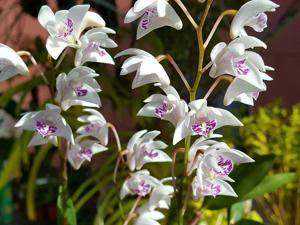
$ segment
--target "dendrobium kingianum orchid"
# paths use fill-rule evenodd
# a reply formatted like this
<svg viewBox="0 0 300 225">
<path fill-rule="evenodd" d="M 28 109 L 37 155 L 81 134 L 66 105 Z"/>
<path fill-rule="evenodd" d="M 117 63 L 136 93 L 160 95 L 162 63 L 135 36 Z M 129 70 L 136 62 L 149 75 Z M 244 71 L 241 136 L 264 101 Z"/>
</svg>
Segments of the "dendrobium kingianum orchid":
<svg viewBox="0 0 300 225">
<path fill-rule="evenodd" d="M 62 203 L 58 215 L 61 221 L 69 221 L 67 210 L 71 210 L 68 189 L 68 162 L 77 171 L 83 164 L 91 161 L 94 155 L 115 147 L 108 145 L 110 128 L 117 143 L 116 163 L 112 178 L 107 172 L 111 171 L 108 164 L 100 168 L 100 172 L 81 186 L 73 197 L 76 201 L 74 209 L 78 210 L 88 195 L 96 193 L 100 187 L 113 190 L 104 197 L 120 193 L 118 205 L 125 225 L 131 223 L 135 225 L 159 225 L 164 218 L 176 221 L 180 225 L 197 223 L 199 219 L 197 215 L 191 223 L 184 220 L 185 212 L 193 212 L 189 203 L 192 196 L 194 201 L 198 201 L 208 196 L 216 197 L 222 195 L 238 197 L 230 183 L 235 181 L 229 177 L 237 164 L 254 162 L 254 160 L 241 151 L 230 147 L 222 141 L 223 135 L 215 133 L 225 126 L 244 126 L 230 111 L 212 105 L 208 98 L 222 79 L 230 82 L 224 97 L 224 106 L 236 101 L 252 106 L 260 93 L 268 88 L 264 82 L 272 79 L 267 73 L 274 69 L 265 65 L 262 56 L 252 50 L 256 48 L 267 48 L 266 44 L 257 38 L 246 34 L 245 27 L 251 27 L 258 32 L 262 32 L 267 26 L 267 12 L 275 11 L 278 5 L 269 0 L 250 0 L 238 10 L 226 10 L 218 18 L 206 40 L 203 34 L 204 25 L 210 25 L 206 21 L 213 0 L 197 0 L 205 5 L 205 12 L 201 13 L 201 21 L 196 22 L 181 0 L 174 0 L 197 32 L 199 53 L 198 67 L 196 76 L 186 76 L 170 54 L 162 54 L 156 57 L 144 50 L 131 48 L 122 51 L 114 58 L 127 57 L 121 67 L 120 75 L 135 73 L 131 88 L 134 89 L 146 85 L 160 91 L 145 99 L 143 107 L 137 112 L 137 116 L 152 117 L 170 122 L 173 126 L 172 132 L 142 129 L 138 132 L 134 131 L 135 126 L 130 126 L 133 134 L 126 145 L 122 146 L 117 130 L 114 125 L 106 120 L 99 110 L 101 103 L 98 95 L 101 90 L 97 80 L 98 72 L 86 66 L 94 63 L 115 64 L 107 49 L 118 47 L 111 36 L 115 31 L 107 27 L 102 17 L 96 13 L 89 11 L 90 5 L 77 5 L 67 10 L 60 10 L 55 13 L 47 6 L 41 6 L 37 21 L 50 33 L 45 46 L 49 54 L 55 61 L 61 55 L 54 67 L 51 59 L 42 71 L 56 77 L 49 79 L 41 72 L 43 79 L 49 88 L 51 103 L 46 104 L 44 110 L 28 112 L 16 123 L 15 127 L 35 133 L 28 145 L 33 149 L 45 144 L 57 146 L 60 159 L 62 181 L 60 186 L 59 199 Z M 126 15 L 125 24 L 139 19 L 137 39 L 160 27 L 169 26 L 179 30 L 183 27 L 182 21 L 170 4 L 169 0 L 137 0 Z M 26 75 L 29 71 L 21 56 L 30 56 L 33 65 L 38 66 L 32 56 L 25 51 L 17 52 L 0 43 L 0 82 L 19 74 Z M 223 17 L 229 15 L 234 16 L 230 30 L 231 41 L 218 43 L 212 50 L 210 54 L 211 61 L 206 63 L 208 46 Z M 184 95 L 182 88 L 176 89 L 176 83 L 171 81 L 161 61 L 167 60 L 183 81 L 189 95 Z M 58 70 L 65 56 L 70 56 L 65 48 L 75 48 L 74 68 L 67 72 Z M 101 182 L 78 201 L 75 196 L 91 182 Z M 200 96 L 206 88 L 200 85 L 203 76 L 209 76 L 212 80 L 212 85 L 204 96 Z M 130 211 L 124 210 L 121 202 L 136 198 Z M 157 165 L 162 162 L 171 167 L 167 172 Z M 173 210 L 172 216 L 164 216 L 168 209 Z M 121 165 L 122 170 L 117 182 L 117 172 Z M 161 134 L 163 141 L 155 139 Z M 128 211 L 127 218 L 122 214 Z M 109 224 L 118 223 L 112 220 Z M 100 206 L 100 214 L 104 207 Z M 106 204 L 111 199 L 106 198 Z M 164 209 L 163 213 L 157 209 Z M 110 217 L 103 214 L 103 218 Z M 171 151 L 172 157 L 167 153 Z M 104 176 L 106 180 L 101 183 Z"/>
<path fill-rule="evenodd" d="M 172 162 L 171 158 L 164 152 L 159 149 L 164 149 L 168 147 L 164 142 L 155 140 L 152 139 L 156 138 L 160 133 L 160 131 L 153 131 L 147 132 L 147 130 L 143 130 L 134 134 L 128 143 L 127 148 L 127 153 L 126 155 L 129 169 L 132 171 L 141 169 L 144 164 L 152 162 Z"/>
<path fill-rule="evenodd" d="M 86 161 L 90 162 L 93 155 L 104 151 L 108 149 L 97 142 L 99 141 L 97 141 L 89 139 L 89 136 L 81 135 L 75 138 L 75 144 L 71 146 L 69 150 L 68 148 L 68 160 L 74 169 L 79 169 L 84 161 Z"/>
<path fill-rule="evenodd" d="M 229 86 L 225 94 L 224 100 L 224 104 L 228 105 L 235 101 L 239 101 L 246 104 L 253 105 L 253 98 L 257 97 L 259 92 L 266 90 L 266 86 L 263 81 L 273 79 L 264 73 L 272 68 L 265 66 L 263 59 L 260 55 L 252 51 L 248 50 L 257 47 L 267 48 L 266 44 L 254 37 L 248 36 L 243 36 L 235 39 L 228 44 L 221 42 L 214 47 L 211 53 L 212 67 L 210 71 L 210 75 L 212 78 L 216 78 L 225 74 L 233 76 L 234 80 Z"/>
<path fill-rule="evenodd" d="M 67 123 L 65 119 L 61 115 L 61 108 L 55 105 L 51 104 L 47 104 L 46 109 L 42 111 L 32 112 L 27 113 L 16 123 L 15 127 L 19 127 L 25 130 L 34 131 L 35 133 L 29 144 L 29 146 L 41 145 L 50 142 L 57 146 L 57 137 L 62 137 L 69 141 L 70 143 L 74 144 L 74 140 L 71 128 Z"/>
<path fill-rule="evenodd" d="M 207 106 L 207 101 L 204 99 L 199 99 L 189 103 L 190 111 L 182 120 L 178 125 L 174 133 L 173 144 L 177 143 L 188 136 L 192 136 L 196 135 L 199 136 L 208 137 L 213 134 L 214 131 L 219 128 L 225 126 L 242 126 L 242 124 L 233 114 L 226 110 L 220 108 L 216 108 Z"/>
<path fill-rule="evenodd" d="M 130 23 L 140 18 L 140 19 L 137 31 L 137 40 L 154 30 L 164 26 L 169 26 L 174 28 L 178 30 L 182 29 L 183 25 L 180 18 L 172 7 L 167 0 L 137 0 L 132 8 L 127 12 L 125 19 L 125 23 Z"/>
<path fill-rule="evenodd" d="M 56 82 L 57 91 L 56 102 L 60 105 L 63 110 L 68 110 L 71 106 L 78 105 L 88 107 L 101 107 L 100 100 L 98 94 L 101 90 L 99 85 L 95 79 L 95 77 L 100 76 L 95 71 L 87 67 L 80 66 L 75 68 L 70 71 L 68 75 L 62 73 L 57 77 Z"/>
<path fill-rule="evenodd" d="M 81 35 L 85 29 L 92 27 L 104 28 L 106 24 L 101 16 L 93 12 L 88 11 L 91 5 L 77 5 L 67 10 L 60 10 L 55 13 L 47 6 L 42 6 L 39 12 L 38 19 L 41 25 L 47 30 L 50 35 L 47 40 L 46 47 L 52 58 L 57 59 L 64 50 L 65 48 L 69 47 L 79 49 L 75 61 L 76 66 L 80 65 L 87 61 L 98 62 L 103 62 L 113 64 L 112 60 L 106 51 L 101 47 L 116 47 L 116 44 L 105 35 L 105 29 L 103 30 L 92 29 L 86 33 L 81 37 Z"/>
<path fill-rule="evenodd" d="M 78 66 L 83 64 L 86 62 L 93 62 L 109 64 L 114 64 L 114 62 L 112 58 L 109 54 L 105 49 L 106 48 L 113 48 L 117 47 L 117 45 L 113 40 L 109 38 L 108 34 L 115 34 L 115 31 L 111 29 L 104 27 L 100 27 L 102 28 L 94 28 L 86 32 L 80 39 L 81 46 L 77 49 L 75 57 L 75 66 Z"/>
<path fill-rule="evenodd" d="M 132 89 L 142 86 L 146 84 L 154 83 L 158 83 L 162 85 L 170 85 L 170 80 L 162 65 L 160 64 L 154 56 L 147 52 L 139 49 L 128 49 L 116 54 L 115 58 L 129 55 L 133 55 L 124 62 L 122 66 L 121 75 L 126 75 L 136 71 L 136 74 L 132 84 Z"/>
<path fill-rule="evenodd" d="M 257 32 L 263 32 L 263 31 L 267 26 L 268 17 L 267 16 L 265 12 L 273 12 L 280 6 L 269 0 L 250 0 L 242 6 L 233 19 L 232 24 L 231 22 L 230 34 L 233 39 L 239 36 L 246 36 L 247 34 L 244 28 L 246 26 L 250 27 Z"/>
<path fill-rule="evenodd" d="M 181 99 L 175 88 L 169 85 L 157 85 L 164 91 L 165 95 L 159 94 L 154 94 L 145 100 L 143 101 L 147 104 L 138 112 L 137 116 L 145 116 L 154 117 L 158 118 L 162 120 L 166 120 L 170 122 L 176 127 L 178 123 L 181 119 L 185 117 L 188 112 L 188 107 L 185 101 Z"/>
<path fill-rule="evenodd" d="M 87 108 L 82 111 L 90 113 L 90 115 L 85 115 L 78 117 L 78 121 L 85 124 L 77 129 L 76 133 L 83 135 L 88 135 L 94 137 L 94 138 L 99 140 L 102 145 L 107 145 L 108 141 L 108 125 L 106 120 L 101 113 L 96 110 Z"/>
<path fill-rule="evenodd" d="M 26 65 L 17 52 L 16 52 L 12 49 L 6 45 L 2 44 L 0 44 L 0 81 L 3 81 L 9 79 L 17 74 L 26 75 L 30 72 L 29 71 Z"/>
<path fill-rule="evenodd" d="M 237 196 L 230 185 L 225 181 L 234 182 L 229 176 L 233 169 L 235 163 L 247 163 L 255 161 L 241 151 L 229 148 L 227 144 L 223 142 L 219 142 L 212 140 L 208 140 L 202 137 L 197 139 L 191 147 L 189 153 L 187 168 L 187 173 L 190 177 L 195 169 L 196 171 L 196 175 L 193 180 L 193 186 L 192 184 L 194 198 L 198 199 L 201 197 L 210 195 L 215 197 L 219 195 Z"/>
</svg>

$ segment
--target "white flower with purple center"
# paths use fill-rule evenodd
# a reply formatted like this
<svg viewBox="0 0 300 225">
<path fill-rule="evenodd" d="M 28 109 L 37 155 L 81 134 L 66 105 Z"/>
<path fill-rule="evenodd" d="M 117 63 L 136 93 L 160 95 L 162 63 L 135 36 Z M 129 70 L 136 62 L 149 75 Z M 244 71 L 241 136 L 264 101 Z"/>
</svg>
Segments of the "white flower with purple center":
<svg viewBox="0 0 300 225">
<path fill-rule="evenodd" d="M 168 147 L 164 142 L 155 140 L 152 139 L 156 138 L 160 133 L 160 131 L 153 131 L 147 132 L 147 130 L 143 130 L 134 134 L 129 141 L 126 150 L 128 151 L 126 155 L 129 168 L 131 171 L 138 170 L 142 168 L 144 164 L 148 163 L 159 162 L 172 162 L 171 158 L 164 152 L 159 149 L 164 149 Z"/>
<path fill-rule="evenodd" d="M 24 75 L 28 75 L 29 71 L 26 65 L 19 55 L 12 49 L 9 47 L 5 45 L 0 43 L 0 81 L 3 81 L 9 79 L 14 76 L 18 74 Z"/>
<path fill-rule="evenodd" d="M 106 146 L 108 142 L 108 126 L 106 121 L 102 114 L 96 110 L 92 109 L 85 109 L 82 111 L 90 113 L 90 115 L 84 115 L 79 117 L 78 120 L 80 122 L 85 123 L 85 125 L 81 126 L 76 132 L 83 135 L 88 135 L 93 137 L 99 140 L 102 145 Z"/>
<path fill-rule="evenodd" d="M 181 20 L 175 11 L 168 2 L 167 0 L 137 0 L 132 8 L 127 12 L 125 19 L 125 23 L 130 23 L 140 18 L 140 19 L 137 31 L 137 39 L 138 39 L 146 35 L 152 31 L 161 27 L 168 26 L 172 27 L 178 30 L 182 29 L 183 25 Z"/>
<path fill-rule="evenodd" d="M 108 34 L 115 34 L 115 31 L 111 29 L 107 28 L 95 28 L 88 31 L 80 38 L 81 46 L 81 47 L 77 49 L 75 57 L 75 66 L 78 66 L 83 64 L 86 62 L 93 62 L 110 64 L 114 64 L 114 62 L 112 58 L 109 54 L 105 49 L 106 48 L 113 48 L 117 47 L 117 45 L 113 40 L 109 38 Z"/>
<path fill-rule="evenodd" d="M 27 113 L 16 123 L 15 127 L 19 127 L 24 130 L 34 131 L 35 133 L 29 144 L 29 146 L 41 145 L 50 142 L 56 145 L 57 143 L 57 137 L 61 137 L 65 139 L 73 144 L 74 142 L 72 131 L 70 126 L 66 122 L 64 118 L 60 115 L 61 109 L 56 106 L 51 104 L 47 104 L 44 111 L 31 112 Z"/>
<path fill-rule="evenodd" d="M 146 103 L 144 107 L 138 112 L 138 116 L 143 116 L 154 117 L 158 118 L 162 120 L 166 120 L 170 122 L 176 127 L 177 123 L 186 115 L 188 111 L 188 107 L 185 101 L 181 99 L 175 88 L 171 86 L 158 86 L 164 91 L 165 95 L 161 94 L 156 94 L 152 95 L 144 101 Z"/>
<path fill-rule="evenodd" d="M 255 99 L 253 93 L 258 93 L 266 90 L 266 86 L 263 81 L 272 79 L 265 72 L 272 69 L 272 68 L 265 66 L 263 59 L 260 55 L 252 51 L 246 50 L 255 47 L 261 47 L 266 48 L 266 44 L 254 37 L 248 36 L 240 37 L 232 41 L 227 45 L 223 42 L 216 45 L 211 52 L 212 67 L 210 71 L 210 75 L 213 79 L 223 75 L 230 75 L 234 77 L 233 82 L 229 86 L 224 97 L 224 104 L 228 105 L 235 101 L 240 101 L 247 104 L 253 104 L 253 99 Z"/>
<path fill-rule="evenodd" d="M 150 195 L 149 201 L 145 204 L 150 210 L 154 210 L 156 208 L 169 209 L 169 207 L 171 203 L 171 198 L 172 198 L 174 193 L 174 189 L 173 186 L 163 184 L 164 182 L 164 180 L 170 180 L 173 178 L 167 178 L 160 181 L 162 184 L 158 186 L 154 188 Z"/>
<path fill-rule="evenodd" d="M 46 47 L 50 55 L 56 60 L 66 47 L 79 48 L 81 45 L 79 38 L 81 34 L 86 28 L 91 27 L 105 27 L 105 22 L 101 16 L 93 12 L 88 11 L 90 7 L 89 5 L 77 5 L 73 7 L 68 10 L 59 10 L 54 14 L 52 10 L 46 5 L 41 7 L 38 15 L 38 19 L 41 25 L 48 31 L 50 35 L 47 40 Z"/>
<path fill-rule="evenodd" d="M 227 144 L 223 142 L 218 142 L 214 140 L 207 140 L 203 137 L 196 140 L 191 147 L 189 153 L 188 157 L 188 161 L 187 172 L 190 176 L 194 170 L 197 169 L 197 174 L 203 174 L 207 173 L 207 176 L 211 175 L 216 176 L 214 175 L 219 175 L 219 177 L 225 177 L 229 175 L 232 171 L 235 163 L 249 163 L 255 161 L 244 153 L 238 150 L 229 148 Z M 214 135 L 213 138 L 217 138 L 221 136 Z"/>
<path fill-rule="evenodd" d="M 233 19 L 232 24 L 231 22 L 230 34 L 232 38 L 233 39 L 239 36 L 246 36 L 247 34 L 245 30 L 245 26 L 248 26 L 252 28 L 257 32 L 262 32 L 267 26 L 267 22 L 268 18 L 265 12 L 273 12 L 280 6 L 269 0 L 251 0 L 244 4 L 239 10 Z"/>
<path fill-rule="evenodd" d="M 121 199 L 123 199 L 128 195 L 137 195 L 143 197 L 144 197 L 150 193 L 154 187 L 161 185 L 160 181 L 155 178 L 151 176 L 148 170 L 143 170 L 136 172 L 129 177 L 131 178 L 126 179 L 121 189 L 120 195 Z"/>
<path fill-rule="evenodd" d="M 100 107 L 101 105 L 100 98 L 97 93 L 101 91 L 99 84 L 94 78 L 100 75 L 95 72 L 95 71 L 87 67 L 81 66 L 73 69 L 67 75 L 64 73 L 62 73 L 57 77 L 56 82 L 57 93 L 56 100 L 59 104 L 63 110 L 68 110 L 71 106 L 78 105 L 88 107 Z"/>
<path fill-rule="evenodd" d="M 132 56 L 125 60 L 121 68 L 122 68 L 120 75 L 126 75 L 136 71 L 136 75 L 133 81 L 132 85 L 132 89 L 142 86 L 146 84 L 154 83 L 158 83 L 162 85 L 166 85 L 166 86 L 170 84 L 170 80 L 162 65 L 158 62 L 156 58 L 147 52 L 142 50 L 138 49 L 131 48 L 123 51 L 117 54 L 115 58 L 123 56 L 132 55 Z"/>
<path fill-rule="evenodd" d="M 237 197 L 237 195 L 233 189 L 228 183 L 221 179 L 217 178 L 211 179 L 210 177 L 200 176 L 195 176 L 192 183 L 192 191 L 194 200 L 197 201 L 202 198 L 206 196 L 211 196 L 215 197 L 219 195 L 221 195 Z"/>
<path fill-rule="evenodd" d="M 199 135 L 207 138 L 208 137 L 212 136 L 213 132 L 217 129 L 224 126 L 242 126 L 242 124 L 233 114 L 226 110 L 218 108 L 210 107 L 207 106 L 207 102 L 204 98 L 190 102 L 188 106 L 190 109 L 189 113 L 179 122 L 176 128 L 173 139 L 173 144 L 177 143 L 186 137 L 190 136 Z"/>
<path fill-rule="evenodd" d="M 75 144 L 71 146 L 67 153 L 67 157 L 69 162 L 72 166 L 76 170 L 80 168 L 82 164 L 86 161 L 90 162 L 92 158 L 93 155 L 104 151 L 108 149 L 107 148 L 99 144 L 97 141 L 88 139 L 88 136 L 82 135 L 81 135 L 75 138 Z"/>
</svg>

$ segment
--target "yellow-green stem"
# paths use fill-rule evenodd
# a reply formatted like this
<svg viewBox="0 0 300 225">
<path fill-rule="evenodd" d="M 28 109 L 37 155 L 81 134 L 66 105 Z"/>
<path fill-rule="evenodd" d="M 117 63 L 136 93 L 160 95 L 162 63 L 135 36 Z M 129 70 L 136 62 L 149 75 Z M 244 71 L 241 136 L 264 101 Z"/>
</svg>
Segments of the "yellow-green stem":
<svg viewBox="0 0 300 225">
<path fill-rule="evenodd" d="M 196 100 L 196 96 L 200 81 L 202 76 L 204 72 L 204 67 L 203 69 L 205 50 L 203 38 L 203 28 L 210 9 L 213 0 L 207 0 L 206 2 L 206 6 L 202 17 L 198 27 L 197 28 L 197 38 L 198 42 L 199 54 L 198 68 L 196 78 L 193 86 L 191 90 L 190 91 L 190 101 L 192 101 Z M 184 158 L 185 164 L 185 173 L 188 160 L 188 155 L 191 143 L 191 138 L 190 136 L 186 138 L 185 145 L 185 160 Z M 186 207 L 182 206 L 179 217 L 179 225 L 183 225 L 184 223 L 184 218 Z M 189 184 L 188 186 L 187 183 L 187 176 L 185 176 L 183 181 L 182 184 L 182 191 L 187 185 L 187 191 L 189 188 Z"/>
</svg>

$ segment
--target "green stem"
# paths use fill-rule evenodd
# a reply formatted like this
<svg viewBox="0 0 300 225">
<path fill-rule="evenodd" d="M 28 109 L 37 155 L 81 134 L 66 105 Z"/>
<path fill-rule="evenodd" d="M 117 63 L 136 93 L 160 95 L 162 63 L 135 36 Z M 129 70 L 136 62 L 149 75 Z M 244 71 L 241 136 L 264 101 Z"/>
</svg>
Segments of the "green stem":
<svg viewBox="0 0 300 225">
<path fill-rule="evenodd" d="M 204 43 L 203 38 L 203 28 L 211 6 L 213 0 L 207 0 L 205 10 L 200 23 L 197 30 L 197 35 L 199 51 L 199 56 L 198 69 L 196 79 L 193 86 L 191 91 L 190 92 L 190 101 L 194 101 L 196 99 L 196 95 L 199 85 L 201 79 L 204 72 L 203 67 L 205 51 Z"/>
<path fill-rule="evenodd" d="M 214 0 L 207 0 L 205 9 L 199 25 L 198 27 L 197 25 L 197 38 L 198 42 L 199 54 L 198 68 L 196 78 L 193 86 L 189 93 L 190 93 L 190 101 L 192 101 L 196 100 L 196 96 L 200 81 L 202 76 L 205 71 L 203 67 L 204 61 L 205 50 L 203 38 L 203 28 L 207 17 L 211 6 L 213 1 Z M 184 169 L 185 169 L 184 173 L 186 173 L 186 169 L 188 161 L 188 155 L 191 143 L 191 138 L 190 136 L 186 138 L 185 144 L 185 148 Z M 182 196 L 183 190 L 187 190 L 187 195 L 189 190 L 188 177 L 185 175 L 183 179 L 182 186 L 181 184 L 180 198 L 182 198 Z M 179 225 L 184 225 L 184 217 L 187 205 L 186 207 L 184 203 L 181 207 L 179 218 Z"/>
</svg>

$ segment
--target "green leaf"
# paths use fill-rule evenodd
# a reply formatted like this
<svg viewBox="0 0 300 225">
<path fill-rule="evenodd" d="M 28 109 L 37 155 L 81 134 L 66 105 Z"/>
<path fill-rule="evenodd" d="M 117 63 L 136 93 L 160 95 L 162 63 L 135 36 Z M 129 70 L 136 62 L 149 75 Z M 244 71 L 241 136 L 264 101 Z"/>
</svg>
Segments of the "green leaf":
<svg viewBox="0 0 300 225">
<path fill-rule="evenodd" d="M 261 156 L 258 155 L 254 156 L 255 162 L 253 163 L 242 164 L 236 167 L 231 176 L 235 181 L 234 183 L 230 183 L 238 195 L 239 197 L 220 196 L 216 198 L 209 197 L 205 199 L 204 206 L 210 209 L 220 209 L 228 207 L 237 202 L 243 201 L 245 196 L 250 192 L 265 178 L 268 173 L 272 168 L 275 157 L 272 153 L 271 155 L 267 155 Z"/>
<path fill-rule="evenodd" d="M 2 188 L 9 181 L 14 177 L 18 176 L 20 173 L 20 169 L 22 162 L 22 156 L 24 151 L 27 151 L 27 145 L 32 135 L 30 132 L 23 132 L 23 133 L 19 139 L 15 140 L 15 142 L 12 148 L 13 149 L 6 149 L 11 152 L 7 161 L 6 162 L 4 167 L 0 174 L 0 188 Z"/>
<path fill-rule="evenodd" d="M 64 196 L 63 195 L 64 191 L 62 186 L 59 187 L 59 192 L 57 200 L 57 203 L 58 215 L 57 219 L 58 225 L 62 225 L 66 224 L 63 222 L 66 220 L 68 225 L 77 225 L 77 222 L 76 215 L 72 199 L 67 196 L 66 207 L 65 211 L 64 208 L 64 204 L 63 200 Z"/>
<path fill-rule="evenodd" d="M 262 223 L 256 221 L 243 219 L 244 220 L 241 220 L 237 223 L 234 225 L 264 225 L 266 224 Z"/>
<path fill-rule="evenodd" d="M 281 174 L 270 175 L 266 177 L 262 180 L 258 186 L 257 186 L 251 191 L 243 197 L 244 200 L 248 199 L 252 199 L 257 197 L 262 196 L 265 194 L 273 192 L 277 189 L 291 182 L 296 178 L 296 174 L 294 173 L 279 173 Z"/>
<path fill-rule="evenodd" d="M 51 148 L 51 145 L 44 145 L 38 151 L 36 155 L 35 156 L 33 164 L 29 174 L 29 177 L 26 188 L 26 207 L 27 215 L 30 220 L 35 221 L 36 219 L 36 213 L 35 200 L 36 186 L 36 182 L 40 168 L 48 152 Z"/>
</svg>

